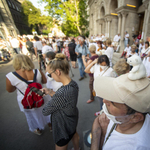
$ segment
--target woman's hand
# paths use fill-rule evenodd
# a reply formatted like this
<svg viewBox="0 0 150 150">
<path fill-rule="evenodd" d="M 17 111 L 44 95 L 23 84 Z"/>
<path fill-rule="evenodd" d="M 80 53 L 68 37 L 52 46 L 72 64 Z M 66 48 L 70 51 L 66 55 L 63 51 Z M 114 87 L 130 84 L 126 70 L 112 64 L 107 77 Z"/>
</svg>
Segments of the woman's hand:
<svg viewBox="0 0 150 150">
<path fill-rule="evenodd" d="M 40 90 L 46 95 L 50 95 L 52 97 L 55 93 L 52 89 L 44 88 Z"/>
<path fill-rule="evenodd" d="M 98 58 L 94 60 L 93 63 L 96 64 L 98 62 Z"/>
</svg>

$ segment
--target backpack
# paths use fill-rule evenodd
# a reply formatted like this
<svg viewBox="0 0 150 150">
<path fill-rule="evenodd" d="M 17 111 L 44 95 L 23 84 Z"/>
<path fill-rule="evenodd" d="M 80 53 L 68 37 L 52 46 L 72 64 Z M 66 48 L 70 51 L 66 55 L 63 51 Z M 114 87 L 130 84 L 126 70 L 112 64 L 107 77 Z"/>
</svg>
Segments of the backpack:
<svg viewBox="0 0 150 150">
<path fill-rule="evenodd" d="M 24 109 L 29 109 L 41 107 L 44 103 L 44 101 L 43 97 L 39 95 L 32 91 L 31 90 L 32 87 L 34 87 L 38 89 L 42 89 L 42 85 L 41 84 L 36 82 L 37 70 L 36 68 L 35 71 L 33 82 L 29 82 L 23 78 L 16 72 L 12 72 L 15 76 L 19 78 L 19 79 L 27 84 L 28 84 L 28 86 L 25 92 L 25 94 L 18 89 L 20 92 L 20 93 L 24 95 L 24 97 L 21 102 L 24 107 Z"/>
</svg>

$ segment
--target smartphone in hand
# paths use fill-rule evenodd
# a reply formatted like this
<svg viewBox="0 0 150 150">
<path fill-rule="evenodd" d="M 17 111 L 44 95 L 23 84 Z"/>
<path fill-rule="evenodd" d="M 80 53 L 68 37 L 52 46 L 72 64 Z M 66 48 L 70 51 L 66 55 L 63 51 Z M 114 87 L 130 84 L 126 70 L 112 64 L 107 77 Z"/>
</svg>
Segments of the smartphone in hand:
<svg viewBox="0 0 150 150">
<path fill-rule="evenodd" d="M 30 90 L 36 93 L 41 96 L 43 96 L 45 93 L 41 91 L 41 90 L 34 87 L 31 87 Z"/>
</svg>

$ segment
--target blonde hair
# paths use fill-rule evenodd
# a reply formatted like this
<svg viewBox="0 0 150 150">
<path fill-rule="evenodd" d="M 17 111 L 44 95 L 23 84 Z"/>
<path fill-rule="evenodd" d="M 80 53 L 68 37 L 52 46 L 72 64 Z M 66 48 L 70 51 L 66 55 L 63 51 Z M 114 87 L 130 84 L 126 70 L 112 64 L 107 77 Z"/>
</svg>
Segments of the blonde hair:
<svg viewBox="0 0 150 150">
<path fill-rule="evenodd" d="M 66 60 L 66 56 L 65 55 L 61 53 L 57 53 L 55 57 L 52 61 L 49 62 L 48 67 L 53 70 L 55 71 L 56 69 L 60 69 L 64 74 L 68 75 L 69 73 L 70 66 L 69 65 L 68 61 Z"/>
<path fill-rule="evenodd" d="M 134 43 L 131 47 L 131 48 L 135 48 L 136 50 L 136 45 Z"/>
<path fill-rule="evenodd" d="M 127 63 L 125 59 L 121 59 L 118 61 L 117 62 L 114 66 L 113 68 L 114 70 L 117 74 L 119 76 L 123 74 L 127 74 L 125 73 L 129 72 L 130 68 L 129 64 Z"/>
<path fill-rule="evenodd" d="M 112 43 L 110 39 L 107 39 L 106 41 L 106 45 L 111 45 L 111 43 Z"/>
<path fill-rule="evenodd" d="M 30 58 L 27 56 L 23 54 L 18 54 L 14 56 L 13 62 L 13 66 L 15 70 L 20 70 L 20 69 L 24 71 L 25 70 L 29 71 L 34 69 L 34 65 Z"/>
<path fill-rule="evenodd" d="M 89 48 L 89 50 L 91 53 L 95 53 L 96 51 L 96 47 L 93 43 Z"/>
</svg>

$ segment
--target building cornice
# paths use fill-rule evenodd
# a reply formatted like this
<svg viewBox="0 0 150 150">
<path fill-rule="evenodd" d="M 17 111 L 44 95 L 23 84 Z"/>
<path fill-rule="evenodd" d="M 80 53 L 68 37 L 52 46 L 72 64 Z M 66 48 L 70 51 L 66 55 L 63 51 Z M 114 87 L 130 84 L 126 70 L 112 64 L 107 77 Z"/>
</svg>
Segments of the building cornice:
<svg viewBox="0 0 150 150">
<path fill-rule="evenodd" d="M 121 13 L 119 12 L 125 11 L 130 12 L 137 13 L 138 9 L 136 8 L 126 6 L 122 6 L 120 7 L 114 10 L 116 10 L 116 13 Z"/>
</svg>

